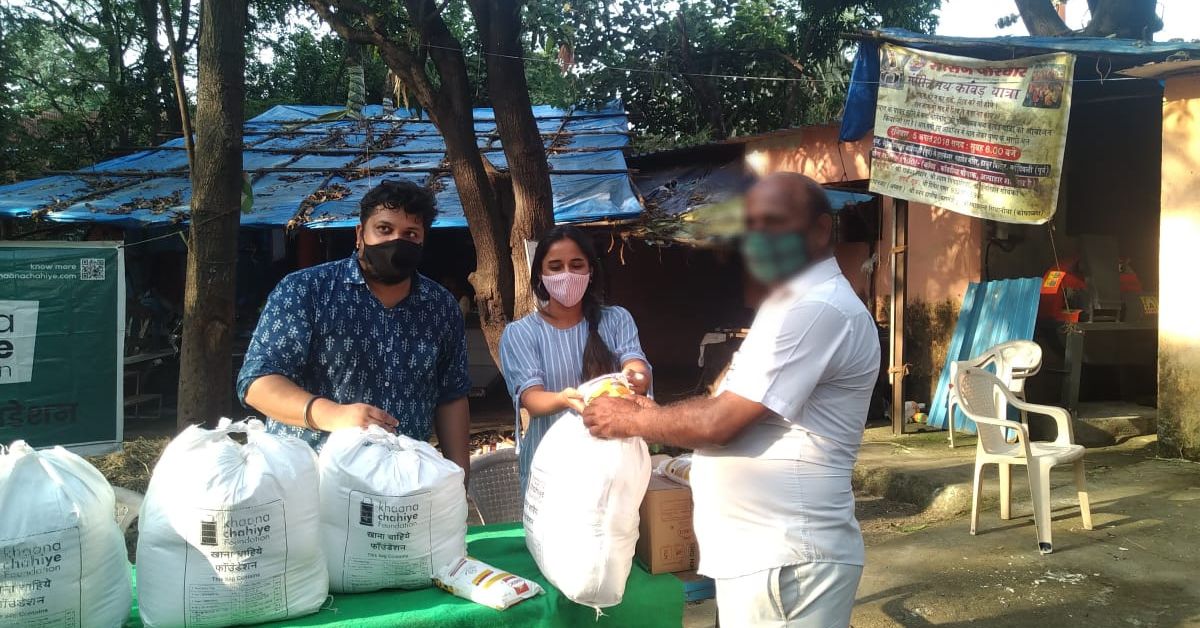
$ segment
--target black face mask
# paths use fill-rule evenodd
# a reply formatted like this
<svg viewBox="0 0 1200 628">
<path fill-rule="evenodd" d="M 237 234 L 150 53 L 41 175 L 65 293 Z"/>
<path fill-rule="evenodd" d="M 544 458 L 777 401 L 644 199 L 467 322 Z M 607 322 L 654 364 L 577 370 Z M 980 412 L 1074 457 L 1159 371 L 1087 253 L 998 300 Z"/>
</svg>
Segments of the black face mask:
<svg viewBox="0 0 1200 628">
<path fill-rule="evenodd" d="M 364 245 L 359 255 L 364 272 L 369 278 L 386 285 L 396 285 L 408 280 L 414 273 L 421 260 L 423 246 L 404 239 L 397 239 L 374 245 Z"/>
</svg>

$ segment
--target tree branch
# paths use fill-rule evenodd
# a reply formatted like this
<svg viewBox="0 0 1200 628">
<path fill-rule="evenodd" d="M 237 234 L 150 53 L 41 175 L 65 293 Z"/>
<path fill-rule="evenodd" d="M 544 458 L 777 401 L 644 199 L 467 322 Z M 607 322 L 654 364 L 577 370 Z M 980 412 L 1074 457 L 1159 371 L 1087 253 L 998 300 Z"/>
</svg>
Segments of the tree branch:
<svg viewBox="0 0 1200 628">
<path fill-rule="evenodd" d="M 429 110 L 437 93 L 424 70 L 423 64 L 419 64 L 413 51 L 391 40 L 381 17 L 367 6 L 357 0 L 305 0 L 323 20 L 341 37 L 350 42 L 375 45 L 387 65 L 417 96 L 419 101 Z M 370 30 L 354 27 L 342 13 L 352 13 L 368 26 Z"/>
<path fill-rule="evenodd" d="M 1032 36 L 1059 36 L 1069 34 L 1070 30 L 1054 8 L 1049 0 L 1015 0 L 1022 21 Z"/>
<path fill-rule="evenodd" d="M 342 10 L 334 12 L 333 7 L 357 13 L 353 8 L 344 7 L 342 2 L 335 0 L 307 0 L 307 2 L 319 16 L 323 20 L 344 39 L 355 43 L 378 44 L 375 32 L 356 28 L 352 26 L 341 16 Z M 358 15 L 366 20 L 366 16 L 360 13 Z"/>
<path fill-rule="evenodd" d="M 34 75 L 24 75 L 14 72 L 9 75 L 13 78 L 26 81 L 46 92 L 48 104 L 65 119 L 69 116 L 62 106 L 58 104 L 57 100 L 49 95 L 53 93 L 48 85 Z"/>
<path fill-rule="evenodd" d="M 59 15 L 59 17 L 82 34 L 92 37 L 98 40 L 102 39 L 101 35 L 98 30 L 88 26 L 54 0 L 42 0 L 48 5 L 54 9 Z"/>
<path fill-rule="evenodd" d="M 181 0 L 181 8 L 180 21 L 178 31 L 178 39 L 182 41 L 186 41 L 190 23 L 190 0 Z"/>
</svg>

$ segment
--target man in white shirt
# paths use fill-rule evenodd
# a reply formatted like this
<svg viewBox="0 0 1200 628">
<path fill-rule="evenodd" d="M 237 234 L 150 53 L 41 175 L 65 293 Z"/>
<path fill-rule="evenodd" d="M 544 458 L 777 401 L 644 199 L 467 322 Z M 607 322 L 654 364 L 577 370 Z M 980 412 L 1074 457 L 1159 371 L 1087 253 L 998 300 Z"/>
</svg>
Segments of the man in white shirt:
<svg viewBox="0 0 1200 628">
<path fill-rule="evenodd" d="M 779 173 L 757 183 L 747 195 L 742 253 L 749 272 L 771 288 L 717 395 L 660 407 L 648 400 L 596 399 L 583 414 L 593 435 L 606 438 L 640 436 L 648 440 L 696 449 L 690 477 L 695 501 L 695 527 L 700 547 L 700 572 L 716 580 L 720 624 L 725 628 L 744 626 L 848 626 L 864 559 L 863 539 L 855 517 L 851 479 L 880 362 L 880 348 L 875 323 L 833 259 L 833 223 L 829 202 L 819 184 L 796 173 Z"/>
</svg>

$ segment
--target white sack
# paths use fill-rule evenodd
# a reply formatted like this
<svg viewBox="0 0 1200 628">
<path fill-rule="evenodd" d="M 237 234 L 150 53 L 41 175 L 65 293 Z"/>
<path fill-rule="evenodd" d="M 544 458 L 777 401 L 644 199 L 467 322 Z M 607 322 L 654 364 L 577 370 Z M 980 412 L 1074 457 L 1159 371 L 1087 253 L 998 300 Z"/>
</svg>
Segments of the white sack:
<svg viewBox="0 0 1200 628">
<path fill-rule="evenodd" d="M 189 427 L 168 445 L 154 471 L 140 512 L 137 560 L 139 611 L 146 627 L 221 626 L 255 623 L 301 616 L 318 611 L 328 595 L 327 575 L 319 541 L 317 457 L 306 443 L 293 437 L 268 434 L 259 420 L 232 423 L 223 418 L 217 430 Z M 245 433 L 248 441 L 244 446 L 228 437 L 230 433 Z"/>
<path fill-rule="evenodd" d="M 466 555 L 467 506 L 463 471 L 457 464 L 444 458 L 432 445 L 373 426 L 367 430 L 355 428 L 332 432 L 319 456 L 320 476 L 321 541 L 327 561 L 330 586 L 334 592 L 362 592 L 390 588 L 416 589 L 432 586 L 435 572 Z"/>
<path fill-rule="evenodd" d="M 597 608 L 609 607 L 620 603 L 631 567 L 638 534 L 639 508 L 649 482 L 650 464 L 647 446 L 641 438 L 605 440 L 592 437 L 578 414 L 568 412 L 558 419 L 543 438 L 533 458 L 525 500 L 524 521 L 527 545 L 541 571 L 553 585 L 572 601 Z"/>
<path fill-rule="evenodd" d="M 39 452 L 18 440 L 6 452 L 0 446 L 0 625 L 40 628 L 118 627 L 128 618 L 131 605 L 131 580 L 123 535 L 114 518 L 115 504 L 113 489 L 97 469 L 77 455 L 59 447 Z"/>
</svg>

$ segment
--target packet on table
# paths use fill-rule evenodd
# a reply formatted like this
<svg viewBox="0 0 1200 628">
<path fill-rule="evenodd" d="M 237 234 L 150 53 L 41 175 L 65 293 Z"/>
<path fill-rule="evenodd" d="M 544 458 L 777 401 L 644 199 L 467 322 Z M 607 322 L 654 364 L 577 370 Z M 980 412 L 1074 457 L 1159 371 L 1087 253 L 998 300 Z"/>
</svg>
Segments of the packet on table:
<svg viewBox="0 0 1200 628">
<path fill-rule="evenodd" d="M 469 557 L 465 557 L 453 562 L 439 570 L 434 579 L 435 584 L 440 588 L 454 595 L 497 610 L 504 610 L 524 600 L 529 599 L 541 594 L 543 590 L 537 583 L 511 574 Z"/>
</svg>

